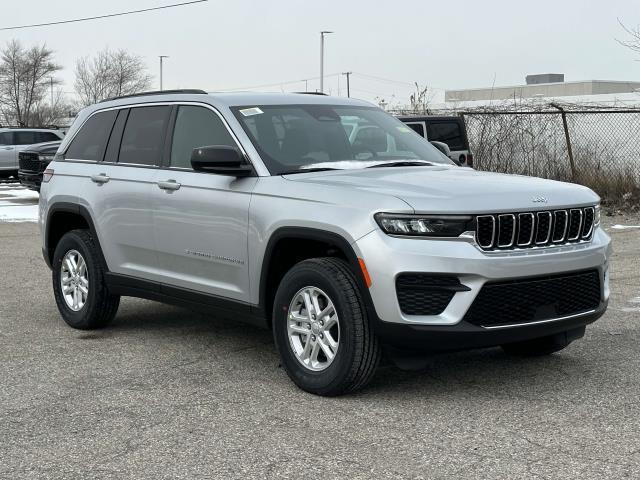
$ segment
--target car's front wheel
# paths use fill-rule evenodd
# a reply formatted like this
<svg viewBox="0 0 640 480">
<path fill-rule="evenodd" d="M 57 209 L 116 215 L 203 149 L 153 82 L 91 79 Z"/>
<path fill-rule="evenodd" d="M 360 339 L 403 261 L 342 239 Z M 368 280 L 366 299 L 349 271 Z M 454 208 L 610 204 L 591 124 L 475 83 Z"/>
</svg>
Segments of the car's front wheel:
<svg viewBox="0 0 640 480">
<path fill-rule="evenodd" d="M 273 315 L 273 331 L 276 345 L 280 354 L 283 367 L 289 376 L 301 389 L 318 395 L 335 396 L 362 388 L 372 377 L 380 360 L 381 352 L 379 342 L 369 325 L 364 306 L 354 275 L 345 262 L 335 258 L 318 258 L 303 261 L 295 265 L 283 278 L 275 296 Z"/>
<path fill-rule="evenodd" d="M 104 327 L 115 317 L 119 305 L 120 297 L 109 293 L 104 279 L 105 267 L 98 247 L 87 230 L 75 230 L 65 234 L 61 239 L 55 249 L 52 265 L 52 280 L 55 299 L 59 310 L 66 323 L 74 328 L 87 330 Z"/>
</svg>

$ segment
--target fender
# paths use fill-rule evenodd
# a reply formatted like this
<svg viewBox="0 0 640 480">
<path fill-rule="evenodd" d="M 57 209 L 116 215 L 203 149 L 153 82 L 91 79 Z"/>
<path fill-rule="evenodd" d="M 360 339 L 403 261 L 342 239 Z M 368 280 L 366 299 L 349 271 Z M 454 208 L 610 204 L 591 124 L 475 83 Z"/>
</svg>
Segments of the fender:
<svg viewBox="0 0 640 480">
<path fill-rule="evenodd" d="M 102 250 L 94 223 L 90 213 L 86 207 L 78 204 L 67 202 L 57 202 L 50 207 L 47 214 L 44 236 L 44 240 L 43 255 L 46 263 L 51 269 L 54 251 L 54 247 L 49 245 L 49 241 L 51 224 L 51 220 L 54 214 L 62 212 L 75 214 L 83 218 L 89 227 L 90 234 L 97 245 L 103 262 L 105 260 L 102 253 Z"/>
<path fill-rule="evenodd" d="M 354 274 L 360 292 L 364 301 L 367 312 L 370 319 L 378 318 L 373 303 L 356 254 L 350 243 L 343 237 L 336 233 L 324 230 L 305 227 L 281 227 L 274 232 L 269 239 L 263 257 L 260 275 L 259 296 L 259 305 L 267 319 L 271 317 L 271 312 L 267 312 L 267 276 L 270 266 L 275 246 L 281 239 L 288 238 L 293 238 L 307 240 L 314 240 L 332 244 L 337 246 L 346 256 L 350 268 Z"/>
</svg>

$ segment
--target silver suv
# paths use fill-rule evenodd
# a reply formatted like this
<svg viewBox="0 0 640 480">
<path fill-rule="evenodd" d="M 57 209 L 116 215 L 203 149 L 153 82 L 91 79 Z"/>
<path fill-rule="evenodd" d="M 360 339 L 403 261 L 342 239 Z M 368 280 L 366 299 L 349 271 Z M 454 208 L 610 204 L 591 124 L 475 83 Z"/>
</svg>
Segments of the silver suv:
<svg viewBox="0 0 640 480">
<path fill-rule="evenodd" d="M 47 142 L 58 141 L 64 138 L 64 134 L 62 130 L 54 129 L 30 128 L 0 128 L 0 178 L 7 178 L 12 176 L 17 179 L 19 166 L 18 161 L 19 157 L 19 153 L 31 145 Z"/>
<path fill-rule="evenodd" d="M 52 269 L 53 291 L 61 315 L 72 328 L 102 328 L 115 317 L 121 296 L 141 297 L 230 315 L 272 329 L 285 371 L 300 388 L 321 395 L 336 395 L 358 389 L 370 380 L 383 354 L 400 364 L 416 353 L 498 346 L 515 355 L 538 355 L 556 352 L 584 334 L 586 325 L 603 315 L 608 301 L 610 239 L 599 225 L 599 197 L 586 187 L 547 180 L 475 171 L 455 164 L 407 126 L 368 102 L 319 95 L 234 93 L 210 95 L 200 91 L 172 91 L 113 99 L 87 108 L 79 114 L 42 179 L 40 217 L 44 257 Z M 371 135 L 348 136 L 354 125 L 368 125 Z"/>
</svg>

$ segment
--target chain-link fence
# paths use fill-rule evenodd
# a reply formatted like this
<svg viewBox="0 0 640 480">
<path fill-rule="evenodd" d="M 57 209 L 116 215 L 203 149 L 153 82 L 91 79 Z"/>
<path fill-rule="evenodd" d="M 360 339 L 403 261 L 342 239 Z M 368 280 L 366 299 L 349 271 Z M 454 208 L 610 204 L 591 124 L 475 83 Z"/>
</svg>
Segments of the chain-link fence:
<svg viewBox="0 0 640 480">
<path fill-rule="evenodd" d="M 640 109 L 576 109 L 552 104 L 539 110 L 529 110 L 481 109 L 459 113 L 465 120 L 471 149 L 474 155 L 474 165 L 476 169 L 542 177 L 579 183 L 593 188 L 606 202 L 618 204 L 623 202 L 636 203 L 640 202 Z"/>
</svg>

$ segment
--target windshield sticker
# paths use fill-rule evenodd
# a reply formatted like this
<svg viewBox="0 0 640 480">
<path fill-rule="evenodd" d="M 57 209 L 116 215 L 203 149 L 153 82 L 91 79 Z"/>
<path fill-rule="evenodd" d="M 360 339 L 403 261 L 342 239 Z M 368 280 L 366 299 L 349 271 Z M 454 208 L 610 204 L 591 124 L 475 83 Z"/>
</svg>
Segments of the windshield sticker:
<svg viewBox="0 0 640 480">
<path fill-rule="evenodd" d="M 411 131 L 411 129 L 407 127 L 403 126 L 396 126 L 397 130 L 403 133 L 407 133 Z"/>
<path fill-rule="evenodd" d="M 261 109 L 257 107 L 252 107 L 254 108 L 247 108 L 239 110 L 242 115 L 246 117 L 260 114 L 264 113 Z"/>
</svg>

